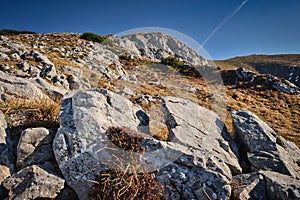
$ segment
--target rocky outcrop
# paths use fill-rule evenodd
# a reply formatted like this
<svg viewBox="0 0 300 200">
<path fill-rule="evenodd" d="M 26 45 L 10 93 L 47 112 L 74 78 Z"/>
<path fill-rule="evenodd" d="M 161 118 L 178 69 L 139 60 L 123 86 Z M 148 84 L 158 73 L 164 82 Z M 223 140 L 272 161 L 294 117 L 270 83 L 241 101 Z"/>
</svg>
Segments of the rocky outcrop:
<svg viewBox="0 0 300 200">
<path fill-rule="evenodd" d="M 193 196 L 199 198 L 206 195 L 220 199 L 227 199 L 230 194 L 230 188 L 229 184 L 233 174 L 241 173 L 236 152 L 236 147 L 230 138 L 216 114 L 184 99 L 165 97 L 163 107 L 166 123 L 174 137 L 168 142 L 157 141 L 147 135 L 143 136 L 143 147 L 147 150 L 143 154 L 130 152 L 133 160 L 140 160 L 140 165 L 151 172 L 160 169 L 156 176 L 163 184 L 168 195 L 174 199 L 181 196 L 181 191 L 187 188 L 186 198 Z M 54 152 L 60 168 L 67 182 L 77 193 L 81 199 L 90 198 L 87 194 L 92 193 L 92 180 L 96 178 L 99 173 L 108 167 L 118 167 L 109 165 L 108 160 L 114 160 L 114 155 L 120 160 L 129 153 L 116 148 L 113 153 L 109 151 L 112 143 L 107 137 L 106 132 L 110 127 L 126 127 L 136 131 L 146 130 L 149 125 L 149 116 L 137 106 L 133 105 L 130 101 L 121 96 L 106 90 L 78 91 L 71 96 L 63 99 L 59 117 L 61 126 L 56 135 L 53 146 Z M 177 187 L 183 187 L 179 191 Z M 181 180 L 181 176 L 186 177 Z M 173 127 L 174 122 L 177 126 Z M 173 117 L 173 121 L 169 120 Z"/>
<path fill-rule="evenodd" d="M 10 75 L 1 71 L 0 72 L 0 97 L 1 97 L 0 101 L 3 100 L 7 100 L 13 98 L 34 99 L 38 100 L 47 99 L 51 99 L 56 100 L 61 98 L 64 93 L 66 93 L 66 90 L 54 86 L 49 83 L 43 79 L 39 78 L 33 79 L 26 79 Z"/>
<path fill-rule="evenodd" d="M 280 81 L 279 78 L 276 77 L 268 74 L 269 75 L 266 75 L 267 78 L 266 83 L 270 84 L 275 90 L 283 92 L 289 94 L 300 94 L 300 88 L 287 80 Z"/>
<path fill-rule="evenodd" d="M 271 171 L 262 171 L 261 173 L 264 177 L 266 184 L 265 188 L 266 188 L 267 199 L 300 199 L 300 181 L 299 179 L 295 179 L 290 176 L 285 175 L 283 174 L 279 174 L 275 172 Z"/>
<path fill-rule="evenodd" d="M 240 80 L 244 80 L 248 81 L 253 82 L 256 77 L 255 73 L 247 70 L 241 67 L 239 68 L 238 68 L 235 70 L 236 74 L 236 75 Z"/>
<path fill-rule="evenodd" d="M 300 179 L 295 179 L 290 176 L 284 175 L 276 172 L 268 171 L 260 171 L 249 174 L 244 174 L 236 176 L 233 178 L 231 186 L 232 186 L 232 199 L 237 200 L 256 199 L 261 200 L 284 199 L 300 199 Z"/>
<path fill-rule="evenodd" d="M 265 123 L 256 116 L 256 115 L 245 109 L 242 109 L 238 111 L 232 111 L 233 127 L 241 158 L 242 167 L 244 172 L 254 172 L 250 174 L 244 174 L 234 177 L 232 183 L 234 199 L 250 199 L 254 198 L 259 199 L 300 199 L 300 184 L 299 180 L 300 168 L 300 150 L 295 144 L 286 140 L 279 136 Z"/>
<path fill-rule="evenodd" d="M 9 199 L 27 199 L 48 198 L 55 198 L 59 194 L 60 190 L 64 188 L 64 181 L 63 179 L 49 173 L 36 165 L 31 166 L 27 167 L 9 177 L 2 183 L 5 188 L 10 191 L 9 194 Z"/>
<path fill-rule="evenodd" d="M 49 198 L 53 198 L 57 196 L 57 199 L 66 199 L 66 197 L 73 199 L 78 199 L 74 191 L 64 184 L 65 181 L 60 177 L 60 171 L 55 160 L 52 148 L 52 144 L 55 133 L 44 128 L 29 128 L 23 131 L 20 137 L 15 131 L 10 131 L 4 118 L 4 115 L 0 111 L 0 191 L 0 199 L 24 199 Z"/>
<path fill-rule="evenodd" d="M 175 57 L 187 62 L 191 65 L 198 65 L 200 66 L 207 65 L 207 60 L 202 57 L 197 53 L 189 47 L 178 40 L 170 36 L 163 33 L 139 33 L 123 36 L 121 38 L 127 39 L 135 43 L 136 47 L 140 52 L 140 55 L 149 59 L 156 60 L 160 61 L 170 56 Z"/>
<path fill-rule="evenodd" d="M 240 67 L 235 70 L 236 74 L 236 75 L 239 80 L 246 81 L 249 83 L 254 84 L 255 81 L 258 80 L 258 76 L 261 79 L 265 79 L 264 82 L 265 84 L 270 86 L 271 88 L 276 90 L 282 92 L 289 94 L 300 94 L 300 88 L 287 80 L 278 78 L 278 77 L 271 75 L 272 74 L 260 75 L 258 74 Z"/>
<path fill-rule="evenodd" d="M 240 154 L 243 158 L 245 163 L 249 162 L 251 165 L 251 169 L 243 169 L 253 171 L 264 170 L 268 170 L 277 172 L 299 178 L 300 176 L 299 156 L 300 150 L 293 144 L 278 136 L 266 123 L 259 119 L 256 115 L 245 109 L 240 109 L 242 110 L 232 112 L 233 127 L 236 138 L 236 141 L 239 146 Z"/>
</svg>

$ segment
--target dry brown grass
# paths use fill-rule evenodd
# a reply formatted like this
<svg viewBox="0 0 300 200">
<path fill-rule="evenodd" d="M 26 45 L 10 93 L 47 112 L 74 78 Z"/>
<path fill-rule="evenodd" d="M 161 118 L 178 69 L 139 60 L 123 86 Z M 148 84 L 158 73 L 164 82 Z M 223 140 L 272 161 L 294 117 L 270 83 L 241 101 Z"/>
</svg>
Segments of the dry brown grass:
<svg viewBox="0 0 300 200">
<path fill-rule="evenodd" d="M 93 196 L 96 196 L 96 199 L 103 200 L 109 199 L 114 200 L 121 200 L 125 199 L 132 200 L 160 200 L 165 199 L 163 191 L 161 184 L 157 182 L 154 178 L 154 176 L 146 171 L 142 172 L 127 172 L 129 167 L 131 171 L 135 169 L 132 165 L 128 167 L 124 168 L 124 170 L 109 169 L 100 173 L 99 177 L 97 181 L 95 181 L 96 185 L 96 189 Z"/>
<path fill-rule="evenodd" d="M 135 66 L 145 65 L 145 64 L 149 63 L 149 60 L 141 58 L 139 59 L 132 59 L 128 58 L 126 59 L 122 59 L 122 57 L 121 55 L 119 60 L 122 65 L 122 67 L 126 70 L 130 70 Z"/>
<path fill-rule="evenodd" d="M 77 65 L 68 59 L 64 59 L 59 57 L 58 53 L 54 52 L 50 52 L 50 53 L 45 54 L 50 61 L 55 65 L 56 69 L 61 70 L 61 67 L 64 66 L 68 66 L 76 68 L 82 68 L 78 65 Z"/>
<path fill-rule="evenodd" d="M 116 159 L 111 163 L 107 161 L 106 165 L 113 164 L 114 168 L 113 167 L 101 172 L 96 180 L 94 181 L 95 185 L 95 191 L 91 194 L 91 198 L 101 199 L 113 199 L 118 200 L 127 199 L 131 200 L 144 199 L 155 199 L 153 200 L 165 199 L 163 193 L 162 186 L 155 180 L 153 175 L 139 165 L 137 161 L 132 158 L 131 153 L 136 152 L 142 155 L 145 150 L 142 146 L 142 143 L 147 135 L 128 129 L 130 128 L 110 127 L 106 133 L 108 137 L 113 144 L 109 149 L 111 149 L 113 153 L 116 147 L 128 152 L 130 152 L 121 156 L 115 156 Z"/>
<path fill-rule="evenodd" d="M 57 129 L 59 125 L 58 120 L 58 114 L 60 106 L 59 103 L 55 102 L 51 100 L 36 100 L 14 99 L 8 100 L 10 101 L 0 103 L 0 109 L 5 115 L 7 119 L 9 126 L 12 127 L 21 126 L 25 128 L 42 126 L 51 129 Z"/>
<path fill-rule="evenodd" d="M 17 62 L 15 61 L 10 60 L 8 61 L 0 61 L 0 65 L 2 65 L 6 64 L 13 67 L 12 68 L 12 69 L 16 69 L 17 67 Z"/>
<path fill-rule="evenodd" d="M 156 132 L 155 131 L 153 137 L 158 140 L 165 141 L 167 141 L 168 140 L 169 132 L 167 127 L 165 126 L 164 125 L 161 129 Z"/>
<path fill-rule="evenodd" d="M 114 91 L 115 89 L 116 80 L 113 80 L 105 78 L 101 78 L 95 82 L 97 82 L 97 87 L 99 88 L 103 88 L 109 90 Z"/>
<path fill-rule="evenodd" d="M 158 85 L 152 84 L 154 85 L 148 84 L 145 84 L 138 86 L 135 90 L 136 93 L 147 94 L 153 96 L 157 95 L 158 96 L 174 96 L 174 95 L 171 90 L 167 87 L 164 87 L 160 85 Z"/>
<path fill-rule="evenodd" d="M 229 89 L 227 95 L 228 93 L 228 110 L 237 110 L 241 108 L 245 108 L 253 112 L 259 116 L 263 121 L 267 123 L 275 130 L 277 134 L 282 136 L 287 139 L 296 143 L 300 148 L 300 123 L 299 125 L 300 117 L 300 99 L 295 96 L 296 95 L 291 95 L 280 92 L 270 90 L 264 91 L 257 91 L 249 89 Z M 231 128 L 232 129 L 230 121 L 231 121 L 230 117 L 228 116 L 226 125 L 231 132 Z"/>
<path fill-rule="evenodd" d="M 262 65 L 268 66 L 269 65 L 286 67 L 289 66 L 298 66 L 299 68 L 300 55 L 298 54 L 284 54 L 280 55 L 259 55 L 241 56 L 225 60 L 217 60 L 213 62 L 220 68 L 224 70 L 228 70 L 233 69 L 239 67 L 243 67 L 250 70 L 255 71 L 256 71 L 257 66 Z"/>
</svg>

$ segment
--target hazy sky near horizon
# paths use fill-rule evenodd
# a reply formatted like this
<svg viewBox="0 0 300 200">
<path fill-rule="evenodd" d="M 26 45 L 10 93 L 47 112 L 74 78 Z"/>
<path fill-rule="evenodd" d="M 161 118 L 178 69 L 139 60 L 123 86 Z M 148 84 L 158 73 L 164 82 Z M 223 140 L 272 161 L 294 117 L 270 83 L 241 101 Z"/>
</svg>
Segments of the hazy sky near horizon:
<svg viewBox="0 0 300 200">
<path fill-rule="evenodd" d="M 77 0 L 45 0 L 41 1 L 33 0 L 17 0 L 13 1 L 5 1 L 1 2 L 0 22 L 0 29 L 6 29 L 29 30 L 40 33 L 59 32 L 74 32 L 78 33 L 89 32 L 94 32 L 98 34 L 117 34 L 121 32 L 136 28 L 147 27 L 160 27 L 174 30 L 185 34 L 201 44 L 205 43 L 204 48 L 213 59 L 223 59 L 240 55 L 259 54 L 269 54 L 300 53 L 300 0 L 249 0 L 247 2 L 239 0 L 155 0 L 149 1 L 145 0 L 111 0 L 107 1 L 95 0 L 87 0 L 83 1 Z M 244 6 L 233 16 L 233 12 L 244 2 Z M 219 29 L 215 30 L 218 25 Z M 224 24 L 220 24 L 223 20 Z"/>
</svg>

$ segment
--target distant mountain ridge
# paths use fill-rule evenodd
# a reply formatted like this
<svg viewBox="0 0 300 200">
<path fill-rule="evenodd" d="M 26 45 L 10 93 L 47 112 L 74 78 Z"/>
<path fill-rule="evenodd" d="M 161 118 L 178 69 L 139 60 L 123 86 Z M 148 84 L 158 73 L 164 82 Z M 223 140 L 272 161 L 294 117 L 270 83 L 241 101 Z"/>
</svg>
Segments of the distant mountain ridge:
<svg viewBox="0 0 300 200">
<path fill-rule="evenodd" d="M 280 54 L 276 55 L 259 55 L 241 56 L 232 58 L 225 60 L 218 60 L 214 61 L 217 66 L 222 69 L 233 69 L 238 67 L 242 67 L 262 74 L 270 74 L 278 77 L 283 78 L 295 84 L 299 87 L 300 85 L 300 54 Z"/>
</svg>

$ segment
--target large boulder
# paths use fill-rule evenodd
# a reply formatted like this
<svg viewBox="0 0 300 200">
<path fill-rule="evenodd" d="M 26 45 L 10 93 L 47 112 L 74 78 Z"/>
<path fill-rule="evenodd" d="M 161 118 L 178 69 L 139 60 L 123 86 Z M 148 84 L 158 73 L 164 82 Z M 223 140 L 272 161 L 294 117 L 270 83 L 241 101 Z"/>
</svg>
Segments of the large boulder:
<svg viewBox="0 0 300 200">
<path fill-rule="evenodd" d="M 105 147 L 110 143 L 105 134 L 109 127 L 128 127 L 136 131 L 140 123 L 135 114 L 140 109 L 125 98 L 121 96 L 105 90 L 92 90 L 90 91 L 80 91 L 76 92 L 71 96 L 63 99 L 61 105 L 61 110 L 59 116 L 61 125 L 54 139 L 53 148 L 57 162 L 67 182 L 77 193 L 81 199 L 90 199 L 89 192 L 92 188 L 90 180 L 95 179 L 97 174 L 105 168 L 100 164 L 114 158 L 105 151 Z"/>
<path fill-rule="evenodd" d="M 162 109 L 164 113 L 165 120 L 169 130 L 169 136 L 168 140 L 175 142 L 194 149 L 205 151 L 205 153 L 213 158 L 220 160 L 224 165 L 223 171 L 229 171 L 229 173 L 224 175 L 231 178 L 231 173 L 236 174 L 240 174 L 242 171 L 238 161 L 238 151 L 237 147 L 229 135 L 224 124 L 218 116 L 217 114 L 188 100 L 175 97 L 165 97 Z"/>
<path fill-rule="evenodd" d="M 273 171 L 292 176 L 295 178 L 300 178 L 300 151 L 298 147 L 294 144 L 285 140 L 284 138 L 280 137 L 264 122 L 260 119 L 253 113 L 245 109 L 242 109 L 238 111 L 232 111 L 233 128 L 235 135 L 237 144 L 239 148 L 241 158 L 244 162 L 244 169 L 247 171 L 251 170 L 253 172 L 260 170 L 266 170 Z"/>
<path fill-rule="evenodd" d="M 19 200 L 26 199 L 49 198 L 55 198 L 59 194 L 60 190 L 64 188 L 64 180 L 59 177 L 49 173 L 43 169 L 36 165 L 32 165 L 21 170 L 5 180 L 4 179 L 3 185 L 6 189 L 10 191 L 9 194 L 9 199 L 14 199 Z"/>
<path fill-rule="evenodd" d="M 94 181 L 101 172 L 109 167 L 118 167 L 118 163 L 123 159 L 126 164 L 129 158 L 139 162 L 139 167 L 155 174 L 157 180 L 161 182 L 167 195 L 173 198 L 183 195 L 186 188 L 184 199 L 205 197 L 216 199 L 227 199 L 230 195 L 230 181 L 233 174 L 241 173 L 236 153 L 236 148 L 224 128 L 217 115 L 208 110 L 204 110 L 188 101 L 166 97 L 163 108 L 165 115 L 166 125 L 170 126 L 169 118 L 172 114 L 178 128 L 168 127 L 174 137 L 167 142 L 155 140 L 149 135 L 143 134 L 140 145 L 146 150 L 142 153 L 136 152 L 128 152 L 113 145 L 106 133 L 110 127 L 125 127 L 134 133 L 138 130 L 147 130 L 151 118 L 142 110 L 125 98 L 121 96 L 106 90 L 93 89 L 88 91 L 78 91 L 62 100 L 59 117 L 61 125 L 54 139 L 53 147 L 56 159 L 67 182 L 76 192 L 81 199 L 91 198 L 95 186 Z M 190 141 L 183 142 L 184 137 Z M 199 114 L 191 114 L 198 110 Z M 198 124 L 196 120 L 203 121 Z M 210 125 L 205 126 L 204 121 Z M 186 133 L 188 138 L 184 136 Z"/>
</svg>

